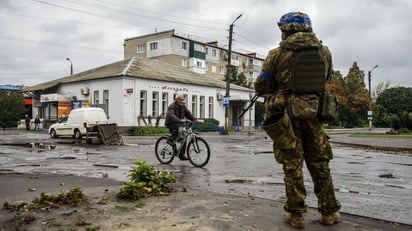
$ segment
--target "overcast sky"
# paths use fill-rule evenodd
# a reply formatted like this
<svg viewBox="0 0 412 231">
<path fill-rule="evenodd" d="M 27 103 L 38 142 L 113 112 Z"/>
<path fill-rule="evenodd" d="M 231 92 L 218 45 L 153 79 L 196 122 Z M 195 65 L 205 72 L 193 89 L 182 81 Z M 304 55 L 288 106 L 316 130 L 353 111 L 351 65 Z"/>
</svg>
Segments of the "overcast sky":
<svg viewBox="0 0 412 231">
<path fill-rule="evenodd" d="M 218 41 L 220 46 L 227 46 L 229 26 L 239 14 L 243 15 L 235 22 L 233 48 L 251 51 L 266 56 L 269 50 L 275 48 L 280 43 L 280 33 L 276 24 L 281 16 L 290 11 L 301 11 L 307 13 L 311 19 L 314 31 L 332 53 L 335 70 L 340 70 L 345 76 L 355 60 L 365 73 L 365 83 L 368 87 L 367 72 L 377 66 L 372 72 L 372 87 L 381 82 L 390 81 L 391 86 L 398 86 L 412 87 L 412 21 L 409 16 L 412 12 L 412 1 L 408 0 L 230 0 L 43 0 L 0 0 L 0 85 L 6 84 L 30 86 L 66 76 L 70 74 L 70 62 L 66 58 L 72 61 L 75 73 L 112 63 L 123 59 L 123 45 L 124 39 L 167 30 L 174 29 L 181 35 L 189 35 L 203 41 Z"/>
</svg>

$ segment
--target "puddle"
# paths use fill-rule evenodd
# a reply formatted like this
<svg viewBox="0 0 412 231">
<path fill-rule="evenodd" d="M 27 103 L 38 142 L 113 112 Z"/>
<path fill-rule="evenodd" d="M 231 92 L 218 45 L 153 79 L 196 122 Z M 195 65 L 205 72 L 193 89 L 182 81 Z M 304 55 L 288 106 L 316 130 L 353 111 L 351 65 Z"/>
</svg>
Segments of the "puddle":
<svg viewBox="0 0 412 231">
<path fill-rule="evenodd" d="M 273 151 L 260 151 L 258 152 L 254 152 L 252 153 L 256 155 L 265 154 L 273 154 Z"/>
<path fill-rule="evenodd" d="M 359 162 L 346 162 L 349 164 L 363 164 L 365 163 Z"/>
<path fill-rule="evenodd" d="M 398 188 L 405 189 L 405 187 L 396 185 L 384 185 L 388 187 Z"/>
<path fill-rule="evenodd" d="M 12 169 L 0 169 L 0 174 L 5 174 L 14 173 L 16 172 Z"/>
<path fill-rule="evenodd" d="M 396 178 L 392 175 L 394 174 L 389 173 L 387 174 L 380 174 L 379 177 L 382 178 L 387 178 L 394 179 Z"/>
<path fill-rule="evenodd" d="M 265 180 L 259 180 L 241 179 L 235 179 L 229 180 L 227 179 L 223 181 L 228 184 L 256 184 L 273 185 L 284 185 L 284 183 L 282 182 L 272 182 Z"/>
</svg>

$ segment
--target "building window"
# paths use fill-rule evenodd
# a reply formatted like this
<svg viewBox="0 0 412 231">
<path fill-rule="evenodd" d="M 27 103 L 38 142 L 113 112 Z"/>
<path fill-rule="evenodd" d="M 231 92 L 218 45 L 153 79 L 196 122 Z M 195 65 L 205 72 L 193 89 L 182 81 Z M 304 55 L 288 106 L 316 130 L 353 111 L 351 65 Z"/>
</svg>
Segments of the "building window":
<svg viewBox="0 0 412 231">
<path fill-rule="evenodd" d="M 200 68 L 202 67 L 202 62 L 200 61 L 196 61 L 196 66 Z"/>
<path fill-rule="evenodd" d="M 218 50 L 214 49 L 212 51 L 212 56 L 215 57 L 217 56 L 217 51 Z"/>
<path fill-rule="evenodd" d="M 137 53 L 144 53 L 145 51 L 145 45 L 138 45 L 137 49 Z"/>
<path fill-rule="evenodd" d="M 183 41 L 182 44 L 182 48 L 183 50 L 187 50 L 187 42 Z"/>
<path fill-rule="evenodd" d="M 216 65 L 212 65 L 212 73 L 216 73 Z"/>
<path fill-rule="evenodd" d="M 222 66 L 220 66 L 220 74 L 225 74 L 225 68 Z"/>
<path fill-rule="evenodd" d="M 158 43 L 157 42 L 153 42 L 149 44 L 150 46 L 150 50 L 153 51 L 158 49 Z"/>
<path fill-rule="evenodd" d="M 204 96 L 200 96 L 200 102 L 199 106 L 200 110 L 200 118 L 205 118 L 205 98 Z"/>
<path fill-rule="evenodd" d="M 153 117 L 157 117 L 159 114 L 158 115 L 159 101 L 159 93 L 157 92 L 152 92 L 152 115 Z"/>
<path fill-rule="evenodd" d="M 147 102 L 147 92 L 145 91 L 140 91 L 140 116 L 146 116 L 147 114 L 147 104 L 146 106 Z"/>
<path fill-rule="evenodd" d="M 206 56 L 207 55 L 209 54 L 209 50 L 207 46 L 205 49 Z"/>
<path fill-rule="evenodd" d="M 161 116 L 164 117 L 166 116 L 168 105 L 169 105 L 168 100 L 168 93 L 162 93 L 162 107 Z"/>
<path fill-rule="evenodd" d="M 104 90 L 103 93 L 103 103 L 105 106 L 106 115 L 109 116 L 109 90 Z"/>
<path fill-rule="evenodd" d="M 204 52 L 205 54 L 205 47 L 199 44 L 194 44 L 194 49 L 195 51 Z"/>
<path fill-rule="evenodd" d="M 197 115 L 197 97 L 198 96 L 194 95 L 192 97 L 192 114 L 196 119 Z"/>
<path fill-rule="evenodd" d="M 182 59 L 181 61 L 181 65 L 182 67 L 186 67 L 187 65 L 187 60 L 186 59 Z"/>
<path fill-rule="evenodd" d="M 213 97 L 209 97 L 209 101 L 208 110 L 209 108 L 208 114 L 208 118 L 214 118 L 214 110 L 213 112 L 214 108 L 214 103 L 213 105 L 214 100 Z"/>
<path fill-rule="evenodd" d="M 94 91 L 94 104 L 99 104 L 99 91 Z"/>
</svg>

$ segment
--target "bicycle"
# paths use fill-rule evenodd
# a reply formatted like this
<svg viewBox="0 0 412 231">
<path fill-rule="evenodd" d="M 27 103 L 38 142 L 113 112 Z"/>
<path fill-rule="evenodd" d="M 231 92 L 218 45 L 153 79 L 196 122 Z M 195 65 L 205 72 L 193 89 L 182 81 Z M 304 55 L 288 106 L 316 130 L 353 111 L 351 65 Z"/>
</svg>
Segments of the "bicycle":
<svg viewBox="0 0 412 231">
<path fill-rule="evenodd" d="M 195 123 L 194 121 L 188 121 L 182 124 L 179 129 L 179 134 L 176 140 L 176 146 L 177 152 L 174 152 L 172 146 L 167 143 L 171 135 L 163 135 L 156 141 L 155 148 L 155 154 L 160 163 L 165 164 L 170 164 L 176 156 L 188 154 L 186 155 L 189 161 L 193 166 L 198 167 L 203 167 L 209 162 L 210 158 L 210 149 L 208 143 L 202 138 L 197 136 L 192 129 Z"/>
</svg>

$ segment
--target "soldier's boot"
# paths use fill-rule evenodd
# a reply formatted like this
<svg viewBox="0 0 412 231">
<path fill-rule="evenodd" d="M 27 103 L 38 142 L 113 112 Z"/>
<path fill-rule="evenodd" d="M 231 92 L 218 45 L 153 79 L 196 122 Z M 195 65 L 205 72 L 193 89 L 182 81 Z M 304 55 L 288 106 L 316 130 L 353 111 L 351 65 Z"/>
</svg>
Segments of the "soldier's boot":
<svg viewBox="0 0 412 231">
<path fill-rule="evenodd" d="M 305 225 L 304 222 L 303 214 L 299 213 L 294 213 L 286 212 L 284 216 L 284 218 L 285 222 L 289 224 L 293 227 L 299 229 L 303 229 Z"/>
<path fill-rule="evenodd" d="M 341 221 L 341 217 L 339 212 L 333 212 L 335 213 L 328 214 L 326 215 L 322 214 L 320 220 L 320 224 L 330 226 Z"/>
</svg>

